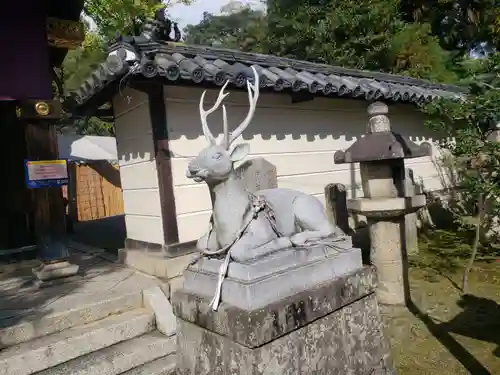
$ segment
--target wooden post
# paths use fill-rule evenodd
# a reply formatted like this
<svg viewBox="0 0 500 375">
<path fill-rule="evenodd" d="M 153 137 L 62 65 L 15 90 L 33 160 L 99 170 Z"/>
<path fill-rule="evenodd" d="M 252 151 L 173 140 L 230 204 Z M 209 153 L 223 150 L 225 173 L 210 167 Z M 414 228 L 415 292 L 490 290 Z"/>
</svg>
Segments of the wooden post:
<svg viewBox="0 0 500 375">
<path fill-rule="evenodd" d="M 77 191 L 78 183 L 78 166 L 74 163 L 70 163 L 68 167 L 68 171 L 69 181 L 67 193 L 68 205 L 68 213 L 69 219 L 75 224 L 78 220 L 78 204 L 77 199 L 78 195 Z"/>
<path fill-rule="evenodd" d="M 77 275 L 79 266 L 68 263 L 69 251 L 65 244 L 66 231 L 65 212 L 61 188 L 41 188 L 32 190 L 34 201 L 34 222 L 35 232 L 39 249 L 39 257 L 42 261 L 42 265 L 32 270 L 40 282 L 45 282 L 58 278 Z M 28 158 L 38 160 L 53 160 L 58 158 L 57 139 L 55 125 L 45 121 L 31 121 L 26 124 L 26 142 Z"/>
<path fill-rule="evenodd" d="M 335 225 L 342 230 L 345 234 L 349 234 L 352 232 L 350 228 L 349 221 L 349 214 L 347 208 L 347 194 L 345 185 L 338 183 L 332 183 L 325 186 L 325 199 L 327 208 L 326 212 L 329 217 L 330 222 Z"/>
<path fill-rule="evenodd" d="M 66 235 L 64 208 L 61 188 L 42 188 L 32 190 L 34 201 L 34 223 L 37 243 L 41 244 L 48 240 L 61 241 Z M 36 160 L 53 160 L 58 158 L 57 141 L 55 126 L 46 122 L 31 122 L 26 124 L 25 133 L 28 158 Z M 54 259 L 66 258 L 67 254 L 60 254 Z"/>
<path fill-rule="evenodd" d="M 0 216 L 0 253 L 5 254 L 10 254 L 12 250 L 27 247 L 34 245 L 34 237 L 31 232 L 30 214 L 32 205 L 30 193 L 25 187 L 23 166 L 23 161 L 26 157 L 25 142 L 25 133 L 23 127 L 19 122 L 16 115 L 16 105 L 14 101 L 0 101 L 0 115 L 4 137 L 0 140 L 0 154 L 2 159 L 7 161 L 3 171 L 5 179 L 0 188 L 1 193 L 0 206 L 1 211 Z"/>
</svg>

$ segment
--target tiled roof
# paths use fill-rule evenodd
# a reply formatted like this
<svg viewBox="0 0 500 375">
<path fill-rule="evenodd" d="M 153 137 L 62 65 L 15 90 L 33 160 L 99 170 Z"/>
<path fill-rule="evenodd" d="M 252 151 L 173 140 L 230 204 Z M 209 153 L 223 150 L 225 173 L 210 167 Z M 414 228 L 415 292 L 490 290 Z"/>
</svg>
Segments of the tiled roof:
<svg viewBox="0 0 500 375">
<path fill-rule="evenodd" d="M 279 92 L 307 92 L 316 96 L 346 97 L 416 103 L 431 100 L 438 97 L 453 97 L 460 98 L 464 92 L 456 86 L 439 84 L 423 80 L 383 73 L 349 69 L 323 64 L 319 64 L 268 55 L 249 53 L 212 47 L 187 45 L 181 43 L 159 42 L 142 36 L 128 38 L 112 45 L 106 62 L 101 64 L 79 89 L 69 95 L 66 101 L 66 106 L 75 109 L 87 105 L 90 100 L 104 91 L 108 97 L 101 99 L 109 100 L 130 76 L 163 79 L 166 84 L 179 85 L 208 85 L 222 86 L 228 78 L 235 87 L 245 88 L 246 79 L 252 79 L 253 75 L 250 66 L 255 67 L 261 79 L 261 88 Z M 109 85 L 114 86 L 114 90 L 105 90 Z"/>
</svg>

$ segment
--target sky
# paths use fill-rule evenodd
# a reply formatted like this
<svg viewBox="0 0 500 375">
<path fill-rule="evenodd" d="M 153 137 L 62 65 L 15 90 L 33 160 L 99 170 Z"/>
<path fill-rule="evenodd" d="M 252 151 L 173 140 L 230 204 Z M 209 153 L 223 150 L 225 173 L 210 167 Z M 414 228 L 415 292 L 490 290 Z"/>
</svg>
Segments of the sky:
<svg viewBox="0 0 500 375">
<path fill-rule="evenodd" d="M 189 6 L 179 5 L 175 5 L 169 9 L 169 14 L 172 19 L 179 23 L 179 26 L 181 30 L 188 24 L 197 24 L 202 18 L 203 13 L 207 12 L 215 14 L 219 14 L 222 7 L 231 1 L 229 0 L 195 0 L 195 3 Z M 254 5 L 260 2 L 257 0 L 239 0 L 240 3 Z"/>
</svg>

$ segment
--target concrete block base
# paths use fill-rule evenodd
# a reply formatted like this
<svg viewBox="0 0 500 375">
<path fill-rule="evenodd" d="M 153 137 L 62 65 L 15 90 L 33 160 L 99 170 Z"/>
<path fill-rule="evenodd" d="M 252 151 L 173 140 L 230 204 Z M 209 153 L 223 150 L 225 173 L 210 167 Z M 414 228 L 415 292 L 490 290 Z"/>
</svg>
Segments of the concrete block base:
<svg viewBox="0 0 500 375">
<path fill-rule="evenodd" d="M 72 283 L 78 283 L 82 281 L 82 276 L 78 275 L 73 276 L 63 277 L 62 277 L 55 279 L 43 281 L 38 279 L 34 280 L 34 286 L 40 289 L 43 289 L 61 285 Z"/>
<path fill-rule="evenodd" d="M 383 334 L 382 323 L 375 294 L 375 274 L 373 268 L 365 267 L 355 272 L 270 304 L 262 308 L 250 311 L 241 309 L 223 302 L 217 311 L 211 310 L 208 298 L 180 289 L 173 296 L 174 312 L 178 318 L 177 349 L 177 370 L 179 375 L 198 375 L 237 374 L 241 375 L 320 374 L 352 374 L 395 375 L 388 344 Z"/>
<path fill-rule="evenodd" d="M 169 279 L 181 276 L 188 265 L 197 254 L 189 254 L 176 257 L 168 257 L 163 253 L 159 252 L 157 253 L 131 249 L 120 249 L 118 252 L 118 259 L 120 263 L 150 275 L 164 279 Z"/>
<path fill-rule="evenodd" d="M 33 268 L 32 271 L 36 278 L 43 283 L 58 279 L 66 278 L 76 276 L 79 269 L 79 265 L 72 264 L 67 261 L 60 261 L 62 262 L 50 263 L 43 263 L 37 267 Z"/>
<path fill-rule="evenodd" d="M 277 299 L 282 299 L 354 271 L 362 267 L 362 258 L 361 249 L 353 248 L 350 239 L 334 243 L 330 246 L 320 245 L 303 248 L 297 248 L 283 249 L 267 256 L 243 263 L 232 261 L 229 265 L 227 276 L 222 285 L 221 299 L 227 303 L 246 310 L 252 310 L 263 307 Z M 223 260 L 203 258 L 196 264 L 186 269 L 185 274 L 183 288 L 187 291 L 210 297 L 214 295 L 218 284 L 219 272 Z"/>
</svg>

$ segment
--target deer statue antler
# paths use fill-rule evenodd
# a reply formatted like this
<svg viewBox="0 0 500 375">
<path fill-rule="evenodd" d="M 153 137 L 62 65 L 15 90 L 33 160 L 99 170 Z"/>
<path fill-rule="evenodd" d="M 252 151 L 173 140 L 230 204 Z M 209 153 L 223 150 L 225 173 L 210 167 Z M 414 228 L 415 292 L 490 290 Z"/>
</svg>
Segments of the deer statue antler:
<svg viewBox="0 0 500 375">
<path fill-rule="evenodd" d="M 209 129 L 207 121 L 207 117 L 218 109 L 222 102 L 230 93 L 224 93 L 224 89 L 226 88 L 229 83 L 229 79 L 221 89 L 214 105 L 209 110 L 204 110 L 203 106 L 204 98 L 206 93 L 206 89 L 202 94 L 200 100 L 199 106 L 200 116 L 202 124 L 202 129 L 205 136 L 208 142 L 213 145 L 216 144 L 216 140 Z"/>
<path fill-rule="evenodd" d="M 248 79 L 247 82 L 247 86 L 249 102 L 250 106 L 247 116 L 233 132 L 229 133 L 229 131 L 225 129 L 224 135 L 224 139 L 223 143 L 227 150 L 231 145 L 242 133 L 246 129 L 250 123 L 252 119 L 255 112 L 257 103 L 259 96 L 259 84 L 260 86 L 259 76 L 254 66 L 251 67 L 254 74 L 254 81 L 253 85 Z"/>
<path fill-rule="evenodd" d="M 225 105 L 222 106 L 223 116 L 223 131 L 224 137 L 222 142 L 222 146 L 227 150 L 229 149 L 230 144 L 228 143 L 228 139 L 226 135 L 227 134 L 229 133 L 227 117 L 227 113 Z"/>
<path fill-rule="evenodd" d="M 239 126 L 231 133 L 229 132 L 226 109 L 224 105 L 222 106 L 223 114 L 223 127 L 224 137 L 221 145 L 228 150 L 231 145 L 242 133 L 248 126 L 254 115 L 259 95 L 259 76 L 255 68 L 252 66 L 251 68 L 254 74 L 254 82 L 253 84 L 247 79 L 247 87 L 250 106 L 247 116 Z M 202 93 L 200 100 L 199 109 L 203 132 L 208 142 L 212 145 L 216 145 L 216 139 L 210 131 L 207 121 L 207 117 L 218 109 L 229 93 L 224 93 L 224 89 L 228 86 L 229 80 L 228 80 L 221 89 L 214 105 L 209 110 L 204 110 L 203 106 L 206 90 Z"/>
</svg>

